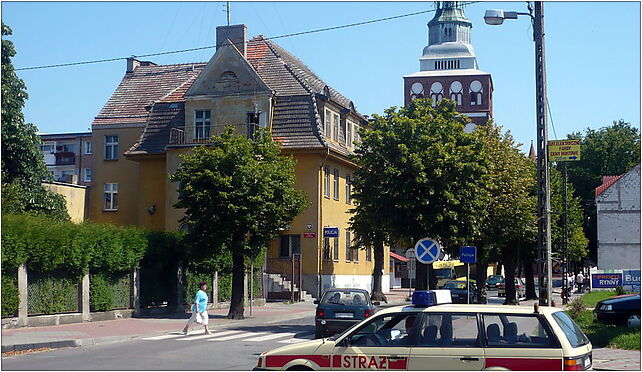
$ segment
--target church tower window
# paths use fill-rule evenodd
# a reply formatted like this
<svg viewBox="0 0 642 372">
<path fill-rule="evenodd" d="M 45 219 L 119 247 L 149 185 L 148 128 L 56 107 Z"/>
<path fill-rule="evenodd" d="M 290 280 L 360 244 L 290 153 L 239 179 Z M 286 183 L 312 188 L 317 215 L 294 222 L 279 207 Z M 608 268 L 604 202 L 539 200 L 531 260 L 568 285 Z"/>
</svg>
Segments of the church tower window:
<svg viewBox="0 0 642 372">
<path fill-rule="evenodd" d="M 477 80 L 473 80 L 475 81 L 471 82 L 469 91 L 470 95 L 470 104 L 473 105 L 482 105 L 482 94 L 483 90 L 481 82 Z"/>
<path fill-rule="evenodd" d="M 441 83 L 439 82 L 435 82 L 431 84 L 430 93 L 430 98 L 432 99 L 432 103 L 433 107 L 437 105 L 437 103 L 442 101 L 443 99 L 443 87 Z"/>
<path fill-rule="evenodd" d="M 461 82 L 457 81 L 455 81 L 451 83 L 450 88 L 450 99 L 453 101 L 457 102 L 458 106 L 462 104 L 462 86 Z"/>
</svg>

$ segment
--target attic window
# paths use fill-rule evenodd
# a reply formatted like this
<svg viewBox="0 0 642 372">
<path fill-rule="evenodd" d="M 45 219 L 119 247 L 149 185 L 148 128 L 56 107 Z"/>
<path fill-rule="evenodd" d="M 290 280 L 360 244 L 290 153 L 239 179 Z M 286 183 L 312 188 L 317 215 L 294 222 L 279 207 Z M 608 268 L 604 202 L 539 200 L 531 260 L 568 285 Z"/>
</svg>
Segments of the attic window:
<svg viewBox="0 0 642 372">
<path fill-rule="evenodd" d="M 330 91 L 328 86 L 326 85 L 323 90 L 323 94 L 327 97 L 329 98 L 330 96 Z"/>
<path fill-rule="evenodd" d="M 226 71 L 222 73 L 219 79 L 222 82 L 234 81 L 238 80 L 238 79 L 235 73 L 231 71 Z"/>
<path fill-rule="evenodd" d="M 178 103 L 171 103 L 169 106 L 170 109 L 174 109 L 178 108 Z"/>
</svg>

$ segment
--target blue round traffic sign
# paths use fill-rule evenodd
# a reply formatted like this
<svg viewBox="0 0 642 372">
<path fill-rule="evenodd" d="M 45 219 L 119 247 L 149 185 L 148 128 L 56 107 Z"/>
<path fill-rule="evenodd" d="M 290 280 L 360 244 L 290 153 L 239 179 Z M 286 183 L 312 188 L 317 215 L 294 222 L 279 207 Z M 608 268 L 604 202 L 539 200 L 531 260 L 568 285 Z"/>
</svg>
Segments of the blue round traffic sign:
<svg viewBox="0 0 642 372">
<path fill-rule="evenodd" d="M 420 262 L 425 264 L 429 264 L 433 262 L 438 260 L 441 252 L 441 247 L 436 241 L 429 238 L 423 238 L 416 242 L 415 247 L 416 259 Z"/>
</svg>

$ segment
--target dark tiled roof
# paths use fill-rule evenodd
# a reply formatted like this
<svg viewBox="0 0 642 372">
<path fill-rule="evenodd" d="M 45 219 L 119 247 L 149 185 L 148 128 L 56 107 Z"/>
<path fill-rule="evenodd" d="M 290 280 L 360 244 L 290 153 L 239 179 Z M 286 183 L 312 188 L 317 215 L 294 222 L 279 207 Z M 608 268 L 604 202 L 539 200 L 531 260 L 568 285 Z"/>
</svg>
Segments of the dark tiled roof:
<svg viewBox="0 0 642 372">
<path fill-rule="evenodd" d="M 321 132 L 321 120 L 317 109 L 316 98 L 318 94 L 325 95 L 324 91 L 327 85 L 323 81 L 298 59 L 273 42 L 259 36 L 247 42 L 247 59 L 268 87 L 275 92 L 275 106 L 272 127 L 273 140 L 280 142 L 283 148 L 302 148 L 309 149 L 329 147 L 345 156 L 350 152 L 344 147 L 330 141 L 326 141 Z M 184 95 L 198 77 L 205 64 L 192 64 L 190 65 L 150 66 L 143 70 L 139 67 L 132 73 L 125 77 L 97 119 L 94 124 L 131 122 L 120 119 L 103 119 L 108 113 L 118 112 L 120 104 L 124 106 L 121 110 L 133 115 L 127 119 L 133 122 L 148 122 L 138 142 L 129 149 L 128 154 L 156 154 L 165 152 L 165 147 L 169 142 L 171 128 L 184 125 Z M 350 108 L 351 101 L 328 86 L 329 99 L 346 108 Z M 174 108 L 170 107 L 169 102 L 181 102 Z M 155 69 L 159 69 L 158 74 L 154 73 Z"/>
<path fill-rule="evenodd" d="M 200 63 L 196 64 L 166 65 L 159 66 L 155 65 L 139 66 L 131 73 L 127 73 L 108 101 L 94 120 L 92 125 L 119 124 L 145 123 L 149 115 L 149 107 L 171 93 L 188 80 L 198 75 L 205 64 Z"/>
</svg>

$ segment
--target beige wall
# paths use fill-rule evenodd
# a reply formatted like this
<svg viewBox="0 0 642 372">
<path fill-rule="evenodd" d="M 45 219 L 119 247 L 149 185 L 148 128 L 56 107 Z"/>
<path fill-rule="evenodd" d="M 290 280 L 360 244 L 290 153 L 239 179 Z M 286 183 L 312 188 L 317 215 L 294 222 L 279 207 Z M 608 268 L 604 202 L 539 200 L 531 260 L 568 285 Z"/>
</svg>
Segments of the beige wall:
<svg viewBox="0 0 642 372">
<path fill-rule="evenodd" d="M 84 221 L 86 214 L 86 206 L 87 188 L 83 186 L 53 182 L 54 183 L 43 183 L 41 184 L 47 189 L 53 192 L 61 195 L 65 198 L 67 210 L 72 222 L 76 223 L 80 223 Z"/>
<path fill-rule="evenodd" d="M 139 203 L 141 194 L 139 168 L 139 163 L 126 159 L 123 154 L 139 139 L 143 126 L 131 128 L 116 128 L 110 125 L 105 127 L 93 126 L 93 163 L 94 170 L 90 198 L 89 218 L 94 222 L 105 223 L 111 223 L 119 225 L 138 225 Z M 104 211 L 103 208 L 105 183 L 118 183 L 118 211 Z M 105 160 L 105 135 L 119 135 L 119 141 L 118 156 L 117 160 Z"/>
<path fill-rule="evenodd" d="M 165 190 L 168 176 L 166 172 L 165 157 L 141 159 L 139 163 L 140 191 L 138 201 L 138 225 L 152 230 L 161 231 L 165 229 L 166 192 Z"/>
<path fill-rule="evenodd" d="M 192 147 L 184 147 L 182 148 L 168 148 L 166 153 L 165 184 L 165 231 L 176 231 L 179 227 L 179 221 L 184 215 L 184 209 L 177 209 L 173 207 L 178 201 L 178 184 L 170 181 L 169 176 L 175 173 L 181 162 L 180 155 L 188 153 Z"/>
</svg>

